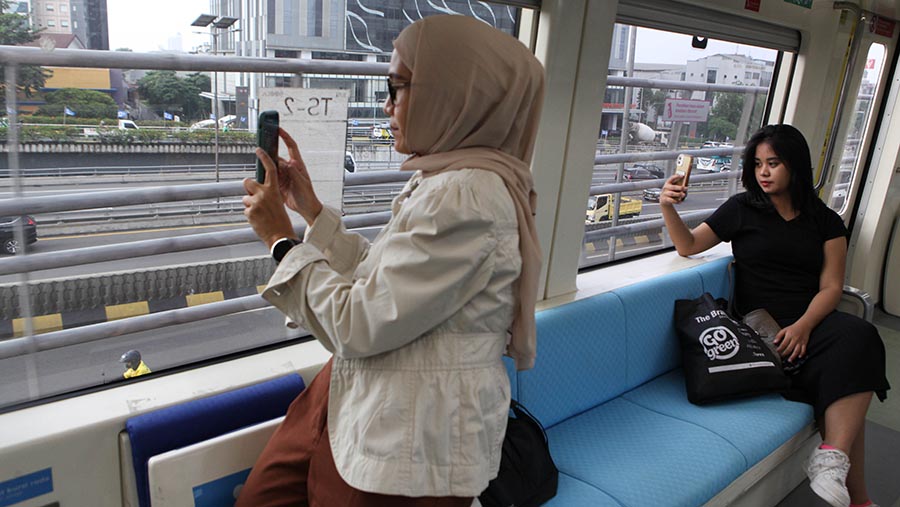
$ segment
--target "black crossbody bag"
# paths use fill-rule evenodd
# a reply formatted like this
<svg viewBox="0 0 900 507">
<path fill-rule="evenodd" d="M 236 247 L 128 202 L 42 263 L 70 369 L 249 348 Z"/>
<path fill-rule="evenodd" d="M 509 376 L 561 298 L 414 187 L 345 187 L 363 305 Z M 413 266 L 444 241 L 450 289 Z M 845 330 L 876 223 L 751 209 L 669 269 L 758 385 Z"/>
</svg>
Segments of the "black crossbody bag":
<svg viewBox="0 0 900 507">
<path fill-rule="evenodd" d="M 511 409 L 514 416 L 510 416 L 502 447 L 502 452 L 498 476 L 490 482 L 487 489 L 478 497 L 483 507 L 538 507 L 556 495 L 558 483 L 558 471 L 550 454 L 547 436 L 540 422 L 517 401 L 511 400 Z"/>
</svg>

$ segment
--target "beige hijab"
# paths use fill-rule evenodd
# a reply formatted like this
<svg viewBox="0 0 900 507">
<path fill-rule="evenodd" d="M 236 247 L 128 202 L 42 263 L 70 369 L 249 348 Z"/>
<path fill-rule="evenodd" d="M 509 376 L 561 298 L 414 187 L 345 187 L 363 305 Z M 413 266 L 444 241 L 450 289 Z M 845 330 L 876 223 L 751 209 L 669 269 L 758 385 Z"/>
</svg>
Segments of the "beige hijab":
<svg viewBox="0 0 900 507">
<path fill-rule="evenodd" d="M 503 179 L 515 203 L 519 229 L 522 270 L 516 285 L 516 305 L 507 352 L 515 361 L 518 370 L 531 369 L 536 353 L 536 337 L 534 313 L 541 263 L 541 255 L 534 219 L 536 200 L 530 166 L 543 98 L 544 75 L 542 66 L 526 47 L 513 37 L 472 18 L 461 16 L 432 16 L 411 24 L 393 42 L 400 59 L 413 73 L 409 90 L 405 134 L 408 147 L 414 154 L 402 164 L 401 170 L 421 170 L 425 175 L 465 168 L 477 168 L 494 172 Z"/>
</svg>

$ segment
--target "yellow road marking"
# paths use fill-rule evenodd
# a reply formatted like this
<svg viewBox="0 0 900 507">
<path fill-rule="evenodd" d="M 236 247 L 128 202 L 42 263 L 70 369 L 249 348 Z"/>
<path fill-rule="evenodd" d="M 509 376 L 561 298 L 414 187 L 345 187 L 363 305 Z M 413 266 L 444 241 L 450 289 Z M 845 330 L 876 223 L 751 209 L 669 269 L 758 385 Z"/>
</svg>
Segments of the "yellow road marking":
<svg viewBox="0 0 900 507">
<path fill-rule="evenodd" d="M 186 298 L 187 306 L 191 307 L 214 302 L 224 301 L 224 293 L 221 291 L 212 292 L 187 295 Z"/>
<path fill-rule="evenodd" d="M 107 321 L 117 320 L 132 317 L 149 314 L 149 305 L 147 301 L 138 302 L 115 305 L 109 305 L 105 307 Z"/>
<path fill-rule="evenodd" d="M 36 334 L 44 333 L 63 329 L 62 314 L 58 313 L 54 314 L 32 317 L 32 324 L 35 335 Z M 24 335 L 25 329 L 25 318 L 18 318 L 12 320 L 13 331 L 14 337 L 19 337 Z"/>
</svg>

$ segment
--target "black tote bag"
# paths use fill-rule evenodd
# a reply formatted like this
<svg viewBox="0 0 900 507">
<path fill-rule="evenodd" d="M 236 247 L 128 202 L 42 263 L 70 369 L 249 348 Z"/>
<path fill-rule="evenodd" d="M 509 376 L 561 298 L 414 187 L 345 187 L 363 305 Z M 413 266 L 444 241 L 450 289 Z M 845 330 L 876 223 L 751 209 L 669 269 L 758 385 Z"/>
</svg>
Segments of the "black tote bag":
<svg viewBox="0 0 900 507">
<path fill-rule="evenodd" d="M 778 358 L 754 330 L 746 325 L 731 318 L 725 310 L 727 303 L 723 298 L 717 301 L 708 293 L 704 293 L 701 297 L 693 300 L 675 300 L 675 324 L 681 347 L 688 399 L 692 403 L 700 405 L 729 399 L 783 391 L 789 387 L 790 381 L 781 368 Z"/>
<path fill-rule="evenodd" d="M 556 495 L 558 483 L 558 471 L 550 454 L 547 437 L 540 422 L 515 400 L 511 400 L 511 409 L 514 415 L 509 418 L 506 432 L 502 446 L 502 452 L 498 476 L 489 483 L 488 487 L 478 498 L 483 507 L 538 507 Z"/>
</svg>

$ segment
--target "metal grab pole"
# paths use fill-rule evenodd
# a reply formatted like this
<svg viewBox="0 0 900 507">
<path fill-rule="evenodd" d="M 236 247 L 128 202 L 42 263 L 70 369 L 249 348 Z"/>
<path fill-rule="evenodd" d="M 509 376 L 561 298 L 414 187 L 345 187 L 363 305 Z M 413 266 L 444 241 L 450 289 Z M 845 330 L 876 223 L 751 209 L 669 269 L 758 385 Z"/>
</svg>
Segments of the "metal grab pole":
<svg viewBox="0 0 900 507">
<path fill-rule="evenodd" d="M 848 2 L 835 2 L 833 9 L 847 10 L 856 16 L 854 29 L 851 35 L 851 40 L 847 50 L 846 66 L 842 77 L 837 101 L 824 150 L 821 169 L 816 180 L 814 187 L 817 192 L 824 186 L 833 158 L 833 152 L 837 144 L 836 138 L 841 125 L 840 123 L 849 91 L 853 69 L 856 63 L 863 31 L 867 12 L 862 10 L 857 6 Z"/>
<path fill-rule="evenodd" d="M 17 198 L 22 198 L 22 176 L 19 161 L 19 155 L 17 96 L 18 65 L 10 62 L 6 67 L 6 104 L 8 124 L 8 162 L 13 184 L 13 195 Z M 29 272 L 25 271 L 19 273 L 19 287 L 18 294 L 20 313 L 24 327 L 23 331 L 26 354 L 25 363 L 28 392 L 30 400 L 40 398 L 40 388 L 38 382 L 37 368 L 34 355 L 38 350 L 34 335 L 33 311 L 31 303 L 29 279 Z M 18 246 L 16 253 L 16 258 L 21 259 L 25 252 L 27 240 L 25 236 L 24 225 L 24 216 L 20 213 L 16 213 L 19 217 L 18 224 L 14 229 L 14 239 Z"/>
<path fill-rule="evenodd" d="M 633 96 L 633 86 L 626 85 L 623 108 L 623 115 L 620 138 L 620 153 L 626 154 L 630 127 L 630 107 Z M 629 41 L 626 64 L 626 69 L 627 77 L 632 77 L 634 73 L 634 63 L 637 29 L 632 25 L 629 29 Z M 622 199 L 622 193 L 612 194 L 613 199 L 612 208 L 613 213 L 611 227 L 617 227 Z M 615 261 L 616 247 L 616 236 L 611 236 L 609 240 L 608 253 L 608 261 Z M 616 183 L 621 183 L 624 173 L 625 163 L 623 162 L 617 169 Z"/>
<path fill-rule="evenodd" d="M 218 89 L 218 71 L 213 71 L 213 97 L 214 123 L 214 143 L 215 147 L 214 152 L 215 180 L 218 184 L 220 180 L 219 163 L 219 112 Z M 217 56 L 217 40 L 219 33 L 216 32 L 216 29 L 213 25 L 210 29 L 212 39 L 213 55 Z"/>
</svg>

